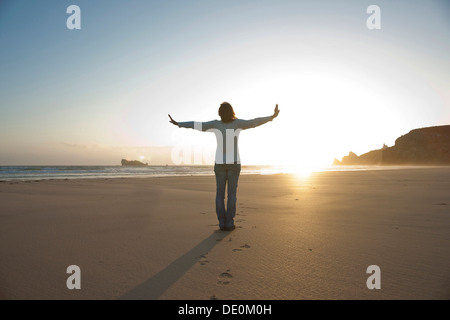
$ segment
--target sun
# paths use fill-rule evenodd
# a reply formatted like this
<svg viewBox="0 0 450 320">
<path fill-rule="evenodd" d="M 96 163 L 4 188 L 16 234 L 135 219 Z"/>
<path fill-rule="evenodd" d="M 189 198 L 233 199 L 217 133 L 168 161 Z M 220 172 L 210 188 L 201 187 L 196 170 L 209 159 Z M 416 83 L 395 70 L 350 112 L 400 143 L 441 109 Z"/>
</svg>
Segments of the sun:
<svg viewBox="0 0 450 320">
<path fill-rule="evenodd" d="M 295 68 L 295 63 L 285 72 L 275 73 L 269 77 L 256 78 L 236 95 L 239 114 L 244 113 L 243 118 L 250 118 L 256 115 L 267 115 L 273 110 L 275 103 L 279 105 L 280 113 L 273 123 L 259 128 L 257 132 L 242 135 L 242 152 L 251 163 L 287 164 L 297 166 L 300 172 L 316 170 L 316 166 L 331 165 L 334 159 L 340 159 L 350 151 L 360 154 L 374 149 L 386 142 L 384 137 L 395 136 L 389 133 L 396 128 L 395 123 L 400 122 L 394 111 L 394 103 L 399 100 L 375 78 L 369 78 L 358 70 L 334 64 L 332 61 L 324 62 L 311 61 L 310 66 L 299 70 Z"/>
</svg>

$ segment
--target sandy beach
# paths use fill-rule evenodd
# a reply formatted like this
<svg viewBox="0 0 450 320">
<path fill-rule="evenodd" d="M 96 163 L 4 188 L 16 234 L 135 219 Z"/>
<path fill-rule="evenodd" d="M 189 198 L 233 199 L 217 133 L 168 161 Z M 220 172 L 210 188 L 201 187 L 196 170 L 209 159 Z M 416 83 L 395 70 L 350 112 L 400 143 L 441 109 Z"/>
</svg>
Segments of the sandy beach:
<svg viewBox="0 0 450 320">
<path fill-rule="evenodd" d="M 5 299 L 414 299 L 450 299 L 450 167 L 417 169 L 331 172 L 316 173 L 309 176 L 298 176 L 290 174 L 264 175 L 241 175 L 238 190 L 236 230 L 229 232 L 219 231 L 214 207 L 215 187 L 214 176 L 146 178 L 22 181 L 0 182 L 0 298 Z M 81 270 L 81 290 L 68 290 L 66 267 L 77 264 Z M 369 290 L 366 285 L 370 265 L 379 265 L 381 272 L 381 289 Z"/>
</svg>

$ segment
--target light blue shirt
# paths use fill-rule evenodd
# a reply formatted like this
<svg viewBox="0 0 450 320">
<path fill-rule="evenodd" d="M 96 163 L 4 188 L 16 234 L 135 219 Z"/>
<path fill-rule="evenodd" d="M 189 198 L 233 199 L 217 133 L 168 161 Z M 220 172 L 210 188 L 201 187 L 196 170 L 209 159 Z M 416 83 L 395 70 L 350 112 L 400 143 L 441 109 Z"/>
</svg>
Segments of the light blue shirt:
<svg viewBox="0 0 450 320">
<path fill-rule="evenodd" d="M 252 128 L 259 126 L 273 120 L 272 116 L 267 117 L 262 117 L 249 120 L 236 119 L 229 123 L 225 123 L 220 120 L 216 120 L 205 122 L 196 122 L 192 121 L 184 122 L 178 122 L 178 127 L 191 128 L 200 131 L 214 132 L 216 136 L 217 145 L 215 157 L 215 164 L 240 164 L 240 158 L 238 144 L 239 135 L 241 130 Z"/>
</svg>

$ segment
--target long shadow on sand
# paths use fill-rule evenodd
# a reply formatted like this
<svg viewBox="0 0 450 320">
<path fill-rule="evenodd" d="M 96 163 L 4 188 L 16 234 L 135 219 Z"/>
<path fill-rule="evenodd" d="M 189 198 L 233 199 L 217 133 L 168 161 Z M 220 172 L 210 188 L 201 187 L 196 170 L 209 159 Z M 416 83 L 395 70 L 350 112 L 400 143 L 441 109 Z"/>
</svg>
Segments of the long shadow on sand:
<svg viewBox="0 0 450 320">
<path fill-rule="evenodd" d="M 190 269 L 193 265 L 199 261 L 201 255 L 203 255 L 209 251 L 230 233 L 228 232 L 219 232 L 221 231 L 213 233 L 189 251 L 171 263 L 166 268 L 159 272 L 149 279 L 129 291 L 120 297 L 121 300 L 156 300 L 169 288 Z"/>
</svg>

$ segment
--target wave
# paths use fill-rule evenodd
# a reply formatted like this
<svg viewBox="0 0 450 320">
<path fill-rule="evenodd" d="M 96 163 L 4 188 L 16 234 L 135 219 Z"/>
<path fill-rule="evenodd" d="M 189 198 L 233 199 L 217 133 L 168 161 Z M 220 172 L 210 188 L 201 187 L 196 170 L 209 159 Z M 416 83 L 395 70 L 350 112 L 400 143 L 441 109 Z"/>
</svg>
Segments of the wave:
<svg viewBox="0 0 450 320">
<path fill-rule="evenodd" d="M 47 179 L 102 178 L 136 177 L 159 176 L 190 175 L 209 174 L 213 174 L 212 166 L 157 166 L 135 167 L 111 166 L 0 166 L 0 180 L 32 180 Z"/>
</svg>

